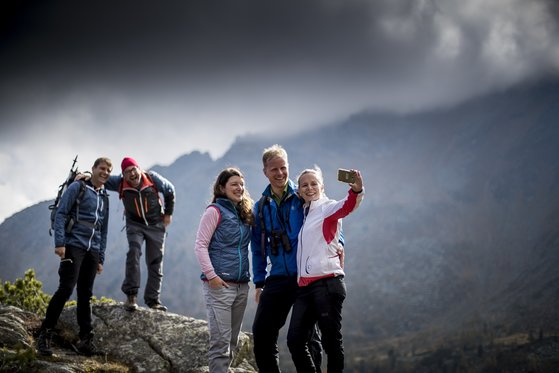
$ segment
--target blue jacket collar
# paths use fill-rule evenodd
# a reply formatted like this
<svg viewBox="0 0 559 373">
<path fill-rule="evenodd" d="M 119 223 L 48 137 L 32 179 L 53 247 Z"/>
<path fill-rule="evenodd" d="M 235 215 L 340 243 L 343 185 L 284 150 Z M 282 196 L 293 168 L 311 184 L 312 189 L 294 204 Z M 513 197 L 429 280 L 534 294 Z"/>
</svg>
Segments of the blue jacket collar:
<svg viewBox="0 0 559 373">
<path fill-rule="evenodd" d="M 287 192 L 288 195 L 295 194 L 297 191 L 297 187 L 295 183 L 290 179 L 288 179 L 288 183 Z M 267 197 L 272 197 L 272 191 L 270 183 L 266 188 L 262 194 L 263 195 Z"/>
</svg>

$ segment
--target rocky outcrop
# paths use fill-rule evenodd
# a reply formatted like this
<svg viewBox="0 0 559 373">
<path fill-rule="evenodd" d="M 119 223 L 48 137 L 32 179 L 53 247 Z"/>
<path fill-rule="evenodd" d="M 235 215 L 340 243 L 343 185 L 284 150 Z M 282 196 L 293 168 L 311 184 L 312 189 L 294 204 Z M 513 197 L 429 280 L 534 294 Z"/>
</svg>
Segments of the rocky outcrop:
<svg viewBox="0 0 559 373">
<path fill-rule="evenodd" d="M 53 341 L 55 356 L 50 358 L 38 356 L 24 357 L 22 351 L 32 351 L 34 340 L 33 336 L 41 323 L 37 315 L 9 306 L 0 305 L 0 345 L 5 348 L 2 353 L 2 366 L 25 364 L 25 371 L 45 372 L 60 371 L 68 372 L 101 371 L 144 372 L 170 372 L 199 373 L 208 371 L 207 362 L 208 329 L 205 321 L 176 314 L 141 308 L 134 312 L 127 312 L 121 304 L 102 303 L 93 306 L 95 336 L 94 341 L 102 354 L 89 358 L 78 355 L 73 348 L 78 340 L 78 327 L 76 322 L 75 307 L 70 307 L 64 310 L 58 323 L 56 336 Z M 252 350 L 252 340 L 249 334 L 241 333 L 239 347 L 230 371 L 236 373 L 256 372 Z"/>
</svg>

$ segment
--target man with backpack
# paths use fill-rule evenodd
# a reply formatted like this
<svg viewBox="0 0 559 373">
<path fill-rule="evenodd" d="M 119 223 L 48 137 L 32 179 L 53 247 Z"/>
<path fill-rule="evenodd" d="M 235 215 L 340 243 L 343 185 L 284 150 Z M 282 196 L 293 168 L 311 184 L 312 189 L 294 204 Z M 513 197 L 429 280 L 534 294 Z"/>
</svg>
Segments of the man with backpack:
<svg viewBox="0 0 559 373">
<path fill-rule="evenodd" d="M 145 240 L 146 246 L 145 251 L 148 274 L 144 295 L 144 301 L 149 308 L 162 311 L 167 311 L 167 307 L 162 304 L 160 298 L 161 286 L 163 274 L 162 270 L 166 232 L 167 226 L 171 223 L 175 200 L 175 190 L 172 183 L 154 171 L 142 171 L 134 158 L 126 157 L 121 162 L 122 175 L 111 176 L 106 184 L 107 190 L 118 191 L 124 206 L 126 218 L 126 229 L 129 248 L 126 261 L 125 278 L 121 288 L 127 297 L 125 304 L 126 310 L 133 311 L 137 309 L 137 297 L 141 279 L 140 264 L 140 258 L 142 254 L 142 245 Z M 164 203 L 162 204 L 159 193 L 163 193 Z"/>
<path fill-rule="evenodd" d="M 90 300 L 96 275 L 102 273 L 105 254 L 109 213 L 108 206 L 108 196 L 104 188 L 104 184 L 108 179 L 112 170 L 112 163 L 110 159 L 102 157 L 95 160 L 91 173 L 91 178 L 86 181 L 75 181 L 70 184 L 62 196 L 59 204 L 56 209 L 54 224 L 55 254 L 61 257 L 60 266 L 58 272 L 60 277 L 59 286 L 48 305 L 45 318 L 41 326 L 37 343 L 37 349 L 40 354 L 48 356 L 52 355 L 51 344 L 52 334 L 65 304 L 72 294 L 77 283 L 77 317 L 80 341 L 77 346 L 78 351 L 88 356 L 97 353 L 93 340 L 93 331 Z"/>
</svg>

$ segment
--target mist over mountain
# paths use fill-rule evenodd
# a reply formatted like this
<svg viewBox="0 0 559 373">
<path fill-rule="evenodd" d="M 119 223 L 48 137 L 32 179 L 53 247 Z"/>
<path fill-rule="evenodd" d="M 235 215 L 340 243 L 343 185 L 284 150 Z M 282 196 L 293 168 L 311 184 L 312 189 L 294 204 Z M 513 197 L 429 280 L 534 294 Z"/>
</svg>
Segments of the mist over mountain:
<svg viewBox="0 0 559 373">
<path fill-rule="evenodd" d="M 559 318 L 559 151 L 559 81 L 547 81 L 487 96 L 457 106 L 416 114 L 402 115 L 371 113 L 356 114 L 344 121 L 298 135 L 270 138 L 248 136 L 239 138 L 221 159 L 212 160 L 208 154 L 196 152 L 186 154 L 167 167 L 153 167 L 175 184 L 177 195 L 175 214 L 167 238 L 162 299 L 171 311 L 199 318 L 206 318 L 199 278 L 200 271 L 193 249 L 198 222 L 211 196 L 211 186 L 217 173 L 225 166 L 239 166 L 246 176 L 246 185 L 253 199 L 258 199 L 267 182 L 262 172 L 261 155 L 265 147 L 278 143 L 287 148 L 292 180 L 303 169 L 318 164 L 323 171 L 327 196 L 343 199 L 348 187 L 336 181 L 336 168 L 357 168 L 363 172 L 367 196 L 358 211 L 345 219 L 347 300 L 344 305 L 343 331 L 349 357 L 365 357 L 374 343 L 408 335 L 444 336 L 481 326 L 517 330 L 555 329 Z M 49 220 L 48 201 L 30 207 L 8 218 L 0 227 L 0 239 L 3 255 L 0 265 L 0 278 L 13 281 L 28 268 L 34 268 L 46 291 L 52 293 L 56 289 L 58 261 L 53 252 L 53 240 L 48 234 Z M 111 221 L 105 269 L 96 281 L 94 295 L 123 300 L 121 285 L 127 248 L 121 202 L 114 192 L 111 196 Z M 250 331 L 255 308 L 251 293 L 243 330 Z M 47 186 L 55 194 L 57 185 Z"/>
</svg>

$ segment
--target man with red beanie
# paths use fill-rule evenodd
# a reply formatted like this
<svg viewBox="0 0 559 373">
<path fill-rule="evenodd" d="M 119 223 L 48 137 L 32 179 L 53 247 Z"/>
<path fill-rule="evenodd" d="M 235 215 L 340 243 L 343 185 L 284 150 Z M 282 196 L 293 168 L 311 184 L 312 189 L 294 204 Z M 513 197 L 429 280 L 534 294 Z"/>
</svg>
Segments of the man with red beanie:
<svg viewBox="0 0 559 373">
<path fill-rule="evenodd" d="M 118 191 L 125 207 L 127 240 L 129 245 L 126 262 L 125 277 L 121 289 L 127 296 L 125 306 L 127 310 L 132 311 L 137 309 L 137 297 L 141 279 L 140 266 L 140 258 L 142 254 L 142 245 L 145 240 L 145 257 L 148 273 L 144 296 L 145 303 L 150 308 L 163 311 L 168 310 L 160 301 L 161 286 L 163 274 L 162 270 L 165 238 L 167 226 L 171 223 L 175 199 L 175 190 L 172 183 L 154 171 L 142 171 L 137 163 L 132 157 L 124 157 L 121 163 L 122 175 L 111 176 L 105 185 L 107 190 Z M 160 197 L 160 192 L 163 196 L 163 204 Z"/>
</svg>

